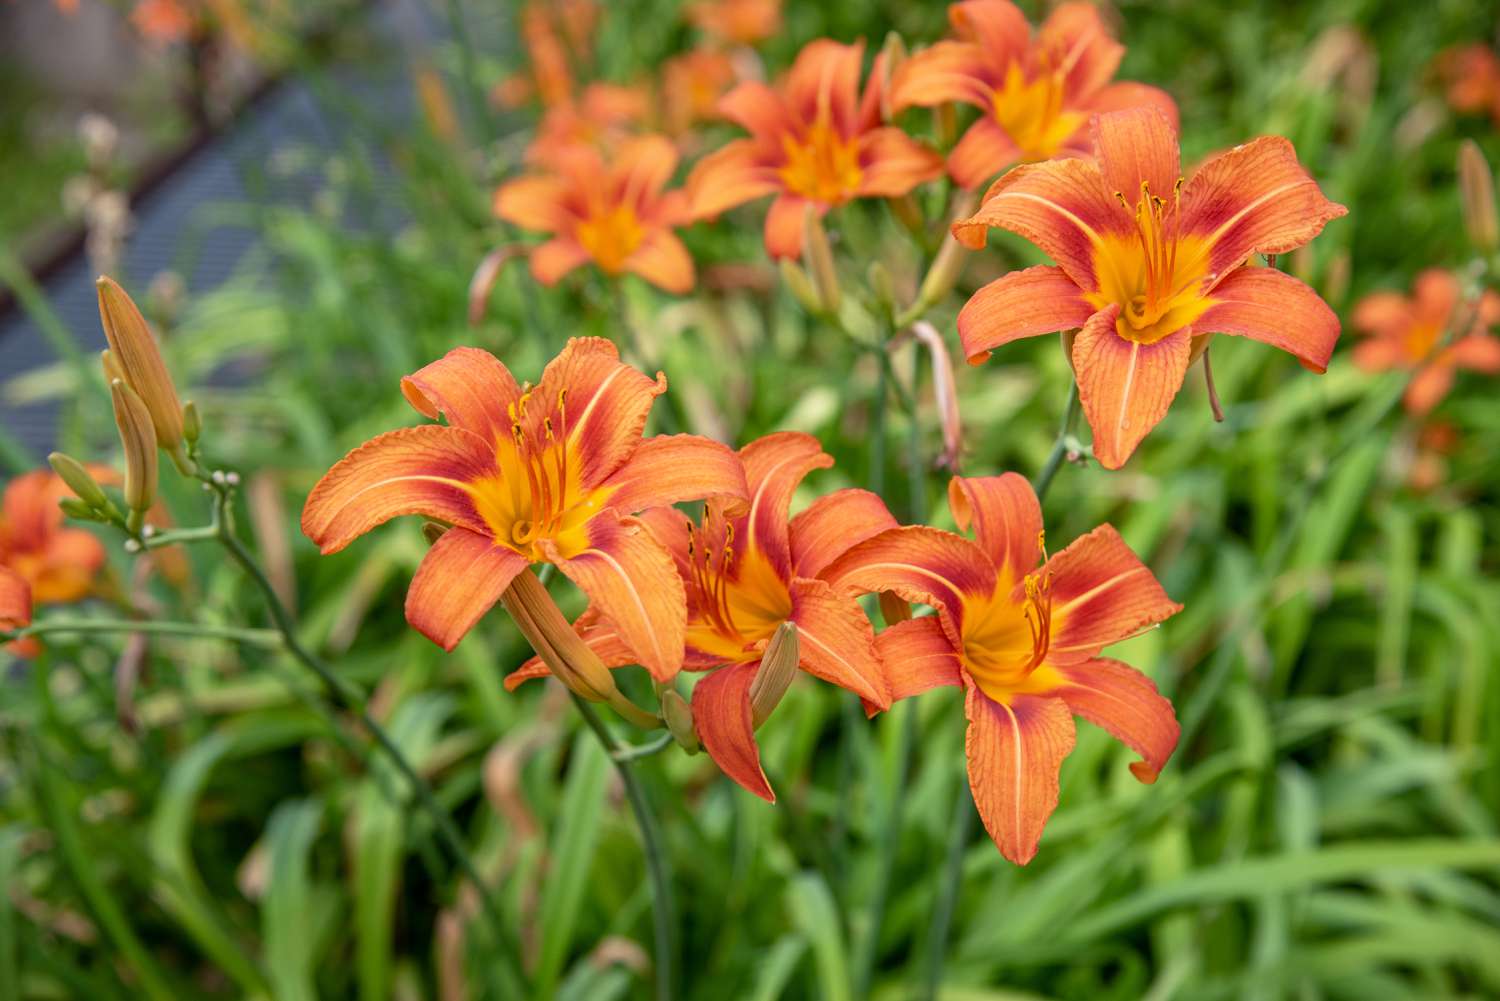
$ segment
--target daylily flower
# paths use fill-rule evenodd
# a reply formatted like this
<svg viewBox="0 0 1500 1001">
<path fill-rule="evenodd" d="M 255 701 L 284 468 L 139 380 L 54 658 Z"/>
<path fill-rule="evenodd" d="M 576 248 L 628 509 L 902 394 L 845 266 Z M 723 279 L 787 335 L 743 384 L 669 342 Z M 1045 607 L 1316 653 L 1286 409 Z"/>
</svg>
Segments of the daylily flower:
<svg viewBox="0 0 1500 1001">
<path fill-rule="evenodd" d="M 1070 349 L 1081 402 L 1093 435 L 1093 454 L 1105 468 L 1118 468 L 1163 416 L 1211 332 L 1248 336 L 1289 352 L 1311 371 L 1324 372 L 1340 330 L 1337 317 L 1312 288 L 1276 269 L 1246 266 L 1252 254 L 1278 254 L 1304 245 L 1347 209 L 1326 199 L 1283 137 L 1262 137 L 1211 158 L 1183 182 L 1177 140 L 1170 121 L 1155 108 L 1135 108 L 1094 118 L 1096 160 L 1066 159 L 1018 166 L 994 182 L 975 216 L 954 224 L 954 236 L 970 248 L 983 247 L 988 226 L 1011 230 L 1039 245 L 1057 262 L 1008 274 L 978 291 L 962 310 L 957 324 L 969 363 L 981 363 L 993 349 L 1020 338 L 1082 327 Z"/>
<path fill-rule="evenodd" d="M 823 38 L 804 47 L 785 79 L 776 90 L 760 82 L 743 82 L 720 101 L 720 114 L 751 132 L 751 137 L 734 141 L 696 164 L 687 184 L 694 219 L 712 218 L 735 206 L 766 195 L 778 194 L 765 221 L 765 241 L 768 252 L 775 258 L 795 258 L 801 255 L 805 212 L 810 207 L 820 215 L 857 197 L 898 197 L 941 173 L 942 158 L 898 129 L 880 124 L 882 57 L 878 57 L 863 96 L 858 93 L 863 44 L 846 45 Z"/>
<path fill-rule="evenodd" d="M 665 129 L 673 136 L 682 136 L 697 124 L 717 118 L 718 101 L 736 80 L 737 74 L 733 62 L 727 54 L 713 49 L 696 49 L 666 61 L 662 67 L 660 98 Z"/>
<path fill-rule="evenodd" d="M 57 475 L 46 469 L 20 474 L 7 485 L 0 499 L 0 564 L 27 583 L 33 605 L 78 602 L 91 592 L 97 575 L 107 558 L 100 540 L 86 530 L 67 527 L 58 501 L 74 495 Z"/>
<path fill-rule="evenodd" d="M 955 182 L 971 190 L 1018 161 L 1044 161 L 1060 154 L 1089 155 L 1088 124 L 1092 114 L 1143 105 L 1158 107 L 1175 126 L 1178 114 L 1174 100 L 1161 89 L 1134 82 L 1111 83 L 1125 48 L 1112 38 L 1094 4 L 1066 3 L 1056 7 L 1034 36 L 1024 14 L 1009 0 L 968 0 L 949 6 L 949 18 L 958 40 L 942 41 L 910 57 L 898 69 L 892 82 L 892 110 L 961 102 L 980 108 L 981 115 L 949 153 L 948 169 Z"/>
<path fill-rule="evenodd" d="M 195 31 L 199 23 L 199 14 L 180 0 L 140 0 L 131 12 L 130 19 L 137 32 L 144 38 L 157 44 L 169 44 L 183 40 Z"/>
<path fill-rule="evenodd" d="M 1096 723 L 1143 757 L 1130 768 L 1140 781 L 1152 783 L 1176 747 L 1179 731 L 1173 709 L 1148 678 L 1123 663 L 1098 656 L 1102 648 L 1136 634 L 1181 610 L 1110 525 L 1100 526 L 1039 566 L 1043 517 L 1036 497 L 1026 479 L 1012 473 L 996 477 L 952 479 L 949 503 L 959 528 L 975 527 L 975 540 L 922 525 L 890 529 L 850 549 L 820 574 L 838 587 L 891 592 L 908 601 L 932 606 L 937 613 L 889 626 L 876 640 L 896 700 L 949 684 L 965 691 L 967 769 L 974 800 L 987 831 L 1006 858 L 1023 865 L 1034 856 L 1045 823 L 1058 802 L 1060 763 L 1075 744 L 1074 714 Z"/>
<path fill-rule="evenodd" d="M 1404 406 L 1417 417 L 1428 414 L 1450 391 L 1459 368 L 1492 375 L 1500 372 L 1500 340 L 1488 332 L 1500 321 L 1500 295 L 1485 290 L 1473 311 L 1469 329 L 1444 346 L 1439 343 L 1455 319 L 1461 296 L 1459 281 L 1449 272 L 1431 268 L 1417 276 L 1410 299 L 1392 290 L 1369 294 L 1357 304 L 1352 315 L 1353 326 L 1369 336 L 1354 347 L 1354 362 L 1367 371 L 1377 372 L 1397 369 L 1416 372 L 1405 389 Z"/>
<path fill-rule="evenodd" d="M 776 34 L 781 25 L 781 0 L 699 0 L 687 6 L 686 13 L 690 22 L 706 33 L 736 44 L 750 45 Z"/>
<path fill-rule="evenodd" d="M 553 234 L 551 239 L 530 250 L 531 274 L 548 286 L 590 260 L 608 275 L 631 272 L 669 292 L 682 293 L 693 288 L 694 262 L 672 228 L 686 222 L 686 200 L 681 191 L 662 191 L 677 166 L 678 153 L 670 141 L 657 135 L 630 141 L 608 163 L 597 149 L 581 148 L 558 164 L 554 173 L 526 176 L 502 185 L 495 194 L 496 215 L 523 228 Z"/>
<path fill-rule="evenodd" d="M 531 2 L 524 5 L 519 13 L 519 27 L 529 64 L 529 75 L 516 75 L 502 82 L 497 91 L 502 104 L 515 107 L 533 98 L 549 108 L 569 100 L 574 87 L 572 65 L 591 63 L 589 52 L 598 15 L 597 4 L 591 0 L 564 0 L 550 3 Z"/>
<path fill-rule="evenodd" d="M 606 83 L 595 83 L 587 86 L 577 100 L 568 98 L 549 107 L 540 121 L 535 137 L 526 149 L 524 156 L 527 165 L 551 169 L 560 168 L 582 148 L 592 147 L 610 158 L 647 116 L 651 98 L 644 88 Z"/>
<path fill-rule="evenodd" d="M 553 562 L 615 623 L 623 642 L 657 680 L 670 680 L 682 665 L 685 624 L 684 591 L 670 555 L 632 514 L 645 508 L 711 496 L 746 497 L 743 471 L 731 449 L 693 434 L 641 438 L 653 400 L 667 388 L 664 376 L 654 380 L 620 362 L 614 344 L 600 338 L 574 338 L 546 368 L 538 386 L 519 385 L 499 359 L 477 348 L 458 348 L 403 380 L 402 392 L 420 414 L 449 422 L 388 432 L 353 450 L 321 479 L 309 496 L 302 517 L 302 530 L 325 554 L 339 551 L 361 534 L 397 515 L 416 514 L 450 525 L 424 557 L 407 594 L 406 615 L 412 626 L 450 651 L 530 563 Z"/>
<path fill-rule="evenodd" d="M 1446 89 L 1446 97 L 1450 107 L 1461 114 L 1488 113 L 1496 123 L 1500 123 L 1500 58 L 1487 44 L 1476 42 L 1452 47 L 1441 52 L 1434 61 L 1436 70 Z"/>
<path fill-rule="evenodd" d="M 825 496 L 789 520 L 789 508 L 798 483 L 812 470 L 832 466 L 833 460 L 810 435 L 783 431 L 760 438 L 739 450 L 751 496 L 748 512 L 729 510 L 722 502 L 710 501 L 697 522 L 672 507 L 659 507 L 640 515 L 657 539 L 671 551 L 687 591 L 686 670 L 712 670 L 694 687 L 691 706 L 701 744 L 729 777 L 749 791 L 774 803 L 774 794 L 760 766 L 749 692 L 768 642 L 784 622 L 796 624 L 802 670 L 857 694 L 870 705 L 887 709 L 891 700 L 868 620 L 852 595 L 835 589 L 817 575 L 850 546 L 896 525 L 881 499 L 866 490 L 844 489 Z M 608 667 L 635 663 L 608 618 L 589 609 L 577 626 Z M 507 689 L 548 672 L 536 659 L 506 678 Z"/>
</svg>

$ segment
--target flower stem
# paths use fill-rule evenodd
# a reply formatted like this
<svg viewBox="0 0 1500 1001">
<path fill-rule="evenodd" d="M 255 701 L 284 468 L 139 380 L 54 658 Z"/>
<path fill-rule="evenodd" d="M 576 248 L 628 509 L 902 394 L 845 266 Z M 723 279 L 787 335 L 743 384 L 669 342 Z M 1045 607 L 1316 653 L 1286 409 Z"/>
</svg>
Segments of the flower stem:
<svg viewBox="0 0 1500 1001">
<path fill-rule="evenodd" d="M 570 691 L 570 695 L 582 716 L 614 763 L 641 834 L 643 853 L 653 890 L 653 905 L 656 996 L 657 1001 L 672 1001 L 676 951 L 675 934 L 676 924 L 674 900 L 661 832 L 632 764 L 633 759 L 640 756 L 616 739 L 589 702 Z"/>
<path fill-rule="evenodd" d="M 1043 500 L 1066 455 L 1068 441 L 1080 410 L 1076 384 L 1070 388 L 1063 418 L 1052 449 L 1043 467 L 1033 482 L 1033 487 L 1039 501 Z"/>
<path fill-rule="evenodd" d="M 275 630 L 238 628 L 191 622 L 157 621 L 121 619 L 83 619 L 53 618 L 36 622 L 29 626 L 9 633 L 0 633 L 0 638 L 10 640 L 56 633 L 90 634 L 109 633 L 134 633 L 222 639 L 255 646 L 278 647 L 285 645 L 282 634 Z"/>
</svg>

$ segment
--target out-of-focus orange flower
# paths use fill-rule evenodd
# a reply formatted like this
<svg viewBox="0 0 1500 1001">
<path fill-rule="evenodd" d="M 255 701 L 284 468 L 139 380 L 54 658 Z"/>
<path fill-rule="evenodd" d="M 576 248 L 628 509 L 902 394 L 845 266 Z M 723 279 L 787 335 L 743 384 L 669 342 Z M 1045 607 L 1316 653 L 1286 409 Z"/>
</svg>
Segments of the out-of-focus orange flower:
<svg viewBox="0 0 1500 1001">
<path fill-rule="evenodd" d="M 77 602 L 88 595 L 107 555 L 99 539 L 86 530 L 66 527 L 58 502 L 73 495 L 57 475 L 45 469 L 19 475 L 7 485 L 0 500 L 0 564 L 28 583 L 31 600 L 36 605 Z"/>
<path fill-rule="evenodd" d="M 1453 47 L 1439 53 L 1435 61 L 1436 70 L 1446 90 L 1447 101 L 1454 110 L 1462 114 L 1476 114 L 1487 113 L 1500 124 L 1500 57 L 1487 45 L 1477 42 Z"/>
<path fill-rule="evenodd" d="M 705 33 L 736 44 L 750 45 L 774 35 L 781 27 L 781 0 L 699 0 L 687 6 L 686 13 L 689 21 Z"/>
<path fill-rule="evenodd" d="M 1424 493 L 1434 490 L 1447 480 L 1449 469 L 1448 457 L 1457 449 L 1459 442 L 1459 431 L 1451 422 L 1435 420 L 1424 425 L 1417 435 L 1414 452 L 1408 472 L 1408 481 L 1413 490 Z"/>
<path fill-rule="evenodd" d="M 643 87 L 596 83 L 588 86 L 577 101 L 569 99 L 552 106 L 544 113 L 535 137 L 525 152 L 526 163 L 538 166 L 553 167 L 563 162 L 581 147 L 594 147 L 608 155 L 629 138 L 632 130 L 647 118 L 651 98 Z"/>
<path fill-rule="evenodd" d="M 969 363 L 981 363 L 993 349 L 1020 338 L 1082 327 L 1070 350 L 1082 405 L 1093 434 L 1093 454 L 1107 468 L 1118 468 L 1165 414 L 1205 336 L 1213 332 L 1247 336 L 1290 352 L 1311 371 L 1325 371 L 1339 332 L 1338 318 L 1311 287 L 1273 268 L 1247 267 L 1251 255 L 1287 252 L 1305 244 L 1347 209 L 1326 199 L 1283 137 L 1262 137 L 1211 158 L 1183 183 L 1177 139 L 1170 120 L 1155 108 L 1137 108 L 1094 117 L 1096 160 L 1069 158 L 1019 166 L 994 182 L 975 216 L 955 223 L 954 236 L 972 249 L 984 246 L 988 226 L 1011 230 L 1040 246 L 1058 263 L 1010 273 L 978 291 L 961 311 L 957 324 Z"/>
<path fill-rule="evenodd" d="M 1132 82 L 1110 83 L 1125 51 L 1106 28 L 1096 7 L 1089 3 L 1066 3 L 1056 8 L 1034 36 L 1024 14 L 1009 0 L 969 0 L 949 6 L 949 18 L 958 40 L 940 42 L 910 57 L 897 70 L 891 85 L 893 110 L 961 102 L 977 106 L 982 113 L 949 154 L 948 169 L 955 182 L 972 190 L 1017 161 L 1043 161 L 1064 152 L 1087 156 L 1090 150 L 1088 124 L 1092 114 L 1143 105 L 1159 108 L 1176 127 L 1177 111 L 1174 99 L 1156 87 Z"/>
<path fill-rule="evenodd" d="M 561 161 L 552 173 L 526 176 L 502 185 L 495 194 L 496 215 L 525 229 L 553 234 L 551 239 L 530 250 L 531 271 L 538 281 L 548 285 L 590 260 L 608 275 L 633 273 L 672 293 L 690 291 L 694 281 L 693 261 L 673 229 L 687 221 L 685 197 L 681 191 L 663 191 L 677 165 L 678 154 L 671 142 L 660 136 L 635 139 L 623 145 L 608 164 L 598 150 L 583 147 Z"/>
<path fill-rule="evenodd" d="M 131 11 L 131 21 L 137 32 L 144 38 L 157 43 L 166 44 L 177 42 L 187 38 L 194 30 L 198 22 L 198 15 L 180 0 L 140 0 Z"/>
<path fill-rule="evenodd" d="M 1173 709 L 1148 678 L 1123 663 L 1097 656 L 1104 647 L 1136 634 L 1181 610 L 1110 525 L 1101 525 L 1037 567 L 1043 556 L 1041 508 L 1027 480 L 1015 474 L 950 481 L 949 504 L 960 529 L 975 528 L 976 540 L 920 525 L 888 530 L 850 549 L 821 574 L 835 585 L 864 592 L 889 591 L 906 600 L 932 606 L 937 613 L 889 626 L 876 640 L 897 700 L 940 686 L 962 686 L 966 695 L 968 777 L 977 808 L 988 832 L 1006 858 L 1023 865 L 1034 857 L 1044 824 L 1058 802 L 1058 768 L 1075 743 L 1074 714 L 1098 724 L 1143 757 L 1129 767 L 1139 780 L 1152 783 L 1176 747 L 1179 731 Z"/>
<path fill-rule="evenodd" d="M 600 338 L 574 338 L 546 368 L 537 387 L 519 385 L 499 359 L 480 349 L 459 348 L 403 380 L 402 393 L 421 414 L 446 423 L 384 433 L 352 451 L 323 477 L 308 497 L 302 517 L 302 531 L 326 553 L 338 552 L 358 536 L 397 515 L 418 514 L 450 526 L 433 545 L 415 574 L 405 602 L 409 624 L 446 649 L 452 649 L 530 563 L 553 562 L 614 624 L 635 658 L 659 680 L 669 681 L 682 666 L 686 616 L 684 590 L 671 556 L 632 513 L 651 507 L 719 495 L 743 499 L 747 495 L 741 463 L 729 448 L 693 434 L 641 438 L 652 401 L 667 388 L 660 373 L 655 380 L 620 362 L 614 344 Z"/>
<path fill-rule="evenodd" d="M 887 708 L 891 700 L 868 620 L 855 599 L 816 576 L 851 546 L 896 525 L 881 499 L 865 490 L 847 489 L 826 495 L 789 521 L 789 507 L 798 484 L 810 471 L 834 464 L 811 435 L 783 431 L 760 438 L 739 451 L 751 497 L 748 514 L 711 501 L 697 523 L 672 507 L 655 508 L 640 515 L 657 539 L 672 552 L 687 592 L 686 669 L 713 671 L 693 689 L 692 710 L 701 743 L 728 776 L 749 791 L 774 803 L 774 794 L 760 766 L 749 693 L 768 642 L 785 621 L 796 624 L 802 670 L 853 692 L 874 708 Z M 578 622 L 581 633 L 609 668 L 636 663 L 607 618 L 590 611 Z M 506 679 L 507 688 L 549 672 L 535 659 Z"/>
<path fill-rule="evenodd" d="M 859 88 L 863 44 L 846 45 L 826 39 L 811 42 L 800 53 L 785 80 L 775 89 L 758 82 L 743 82 L 719 103 L 720 114 L 750 131 L 751 137 L 734 141 L 696 164 L 687 184 L 694 218 L 708 218 L 755 198 L 777 193 L 765 223 L 765 245 L 773 258 L 795 258 L 801 255 L 805 213 L 809 208 L 821 214 L 856 197 L 897 197 L 942 173 L 942 157 L 896 128 L 881 125 L 880 112 L 883 53 L 878 59 L 862 97 Z"/>
<path fill-rule="evenodd" d="M 717 103 L 735 81 L 737 76 L 733 62 L 727 54 L 713 49 L 697 49 L 668 60 L 663 64 L 660 89 L 663 119 L 668 133 L 679 137 L 698 124 L 718 118 Z"/>
<path fill-rule="evenodd" d="M 519 15 L 521 37 L 528 56 L 529 73 L 509 77 L 497 86 L 494 97 L 504 106 L 515 107 L 534 99 L 549 108 L 571 99 L 574 88 L 574 69 L 592 65 L 591 47 L 600 9 L 594 0 L 562 0 L 548 3 L 533 2 L 523 5 Z"/>
<path fill-rule="evenodd" d="M 18 573 L 8 567 L 0 565 L 0 630 L 8 631 L 30 625 L 32 610 L 29 582 Z"/>
<path fill-rule="evenodd" d="M 76 12 L 78 5 L 78 0 L 54 0 L 54 6 L 60 11 L 66 14 L 71 15 Z"/>
<path fill-rule="evenodd" d="M 1500 372 L 1500 340 L 1488 332 L 1500 321 L 1500 295 L 1485 290 L 1475 308 L 1468 328 L 1447 345 L 1439 345 L 1444 334 L 1454 322 L 1461 295 L 1459 280 L 1446 270 L 1428 269 L 1416 277 L 1411 298 L 1390 290 L 1369 294 L 1357 304 L 1352 315 L 1353 327 L 1367 335 L 1354 349 L 1354 361 L 1363 369 L 1374 372 L 1396 369 L 1415 372 L 1404 395 L 1404 406 L 1417 417 L 1428 413 L 1449 393 L 1459 368 L 1492 375 Z"/>
</svg>

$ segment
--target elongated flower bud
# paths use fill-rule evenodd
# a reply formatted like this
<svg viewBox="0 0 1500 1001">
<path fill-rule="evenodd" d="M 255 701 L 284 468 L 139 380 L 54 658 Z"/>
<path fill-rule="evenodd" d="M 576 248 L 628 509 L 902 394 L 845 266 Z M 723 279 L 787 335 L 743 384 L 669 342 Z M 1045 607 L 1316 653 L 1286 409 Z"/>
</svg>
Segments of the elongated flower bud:
<svg viewBox="0 0 1500 1001">
<path fill-rule="evenodd" d="M 100 277 L 96 283 L 101 319 L 111 352 L 125 376 L 124 382 L 139 396 L 149 412 L 157 443 L 176 458 L 181 452 L 183 437 L 182 406 L 155 339 L 141 313 L 125 290 L 108 277 Z"/>
<path fill-rule="evenodd" d="M 782 258 L 779 265 L 782 277 L 793 295 L 804 308 L 813 313 L 821 312 L 822 304 L 805 271 L 794 261 L 789 258 Z"/>
<path fill-rule="evenodd" d="M 157 442 L 149 410 L 138 394 L 122 381 L 116 380 L 110 384 L 115 419 L 124 450 L 125 460 L 124 499 L 136 521 L 155 501 L 158 476 L 158 461 Z"/>
<path fill-rule="evenodd" d="M 752 725 L 758 728 L 771 714 L 781 701 L 795 676 L 800 658 L 800 642 L 795 624 L 785 621 L 775 632 L 764 651 L 758 671 L 750 686 L 749 693 L 752 712 Z"/>
<path fill-rule="evenodd" d="M 893 111 L 891 101 L 892 88 L 891 83 L 896 72 L 907 59 L 908 51 L 901 34 L 890 30 L 885 39 L 877 63 L 880 76 L 880 107 L 882 121 L 892 121 Z"/>
<path fill-rule="evenodd" d="M 917 301 L 925 309 L 937 304 L 950 292 L 957 283 L 972 254 L 949 232 L 945 237 L 920 287 Z M 965 193 L 955 203 L 954 221 L 967 218 L 973 213 L 975 205 L 974 193 Z"/>
<path fill-rule="evenodd" d="M 190 445 L 196 445 L 201 435 L 202 427 L 200 414 L 195 402 L 190 400 L 184 403 L 182 414 L 183 418 L 183 435 L 186 442 Z"/>
<path fill-rule="evenodd" d="M 92 507 L 76 497 L 65 497 L 60 499 L 58 503 L 60 508 L 67 516 L 78 520 L 93 521 L 101 520 L 95 508 Z"/>
<path fill-rule="evenodd" d="M 836 316 L 842 303 L 842 293 L 832 250 L 821 216 L 810 204 L 804 214 L 803 254 L 823 312 Z"/>
<path fill-rule="evenodd" d="M 696 733 L 690 705 L 678 692 L 672 689 L 666 689 L 661 693 L 660 702 L 663 716 L 669 731 L 679 745 L 689 752 L 696 752 L 700 747 L 700 742 Z"/>
<path fill-rule="evenodd" d="M 567 621 L 544 586 L 527 568 L 517 575 L 501 596 L 502 603 L 534 650 L 555 676 L 581 697 L 591 701 L 605 701 L 616 687 L 608 670 Z"/>
<path fill-rule="evenodd" d="M 101 352 L 101 364 L 107 384 L 117 379 L 128 383 L 125 371 L 112 351 L 106 349 Z"/>
<path fill-rule="evenodd" d="M 98 484 L 82 464 L 72 457 L 60 452 L 54 452 L 48 455 L 48 461 L 55 473 L 87 508 L 97 510 L 105 510 L 110 502 Z"/>
<path fill-rule="evenodd" d="M 935 405 L 938 411 L 944 446 L 937 463 L 957 473 L 962 461 L 963 443 L 961 418 L 952 361 L 942 336 L 929 322 L 921 321 L 912 325 L 912 333 L 930 352 Z"/>
<path fill-rule="evenodd" d="M 1458 161 L 1458 179 L 1462 198 L 1465 224 L 1475 249 L 1485 255 L 1493 254 L 1500 245 L 1500 221 L 1497 216 L 1493 174 L 1479 146 L 1471 139 L 1465 139 L 1460 147 Z"/>
</svg>

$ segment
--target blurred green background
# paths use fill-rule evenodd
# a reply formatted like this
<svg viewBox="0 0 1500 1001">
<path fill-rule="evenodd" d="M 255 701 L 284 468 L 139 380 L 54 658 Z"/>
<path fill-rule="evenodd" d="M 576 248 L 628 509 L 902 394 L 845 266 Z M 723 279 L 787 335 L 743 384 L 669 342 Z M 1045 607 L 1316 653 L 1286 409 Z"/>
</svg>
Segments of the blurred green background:
<svg viewBox="0 0 1500 1001">
<path fill-rule="evenodd" d="M 487 937 L 473 894 L 359 731 L 286 656 L 213 640 L 158 637 L 133 658 L 116 637 L 51 638 L 40 657 L 8 664 L 0 702 L 0 998 L 458 998 L 519 996 L 650 998 L 651 900 L 635 828 L 607 759 L 554 686 L 499 687 L 527 650 L 503 614 L 493 614 L 449 656 L 406 627 L 401 600 L 425 543 L 410 519 L 323 559 L 295 527 L 306 490 L 349 447 L 413 419 L 398 379 L 457 344 L 479 344 L 531 379 L 569 335 L 608 335 L 669 376 L 675 420 L 738 443 L 784 427 L 816 433 L 839 462 L 808 493 L 878 482 L 897 516 L 947 519 L 929 363 L 909 348 L 894 360 L 916 408 L 891 407 L 883 447 L 872 443 L 873 355 L 799 308 L 763 255 L 760 204 L 685 231 L 704 281 L 681 300 L 629 279 L 616 290 L 586 271 L 545 290 L 512 263 L 471 327 L 467 284 L 484 253 L 517 237 L 489 217 L 492 186 L 515 172 L 536 115 L 494 106 L 491 89 L 524 66 L 510 3 L 432 0 L 429 4 L 328 5 L 329 17 L 291 17 L 280 3 L 240 5 L 273 39 L 248 62 L 347 121 L 336 143 L 298 147 L 287 160 L 317 195 L 216 205 L 257 240 L 227 280 L 154 309 L 178 385 L 203 408 L 208 454 L 246 479 L 240 519 L 311 644 L 356 684 L 452 813 L 522 948 L 522 969 Z M 1214 424 L 1197 368 L 1169 415 L 1122 471 L 1066 466 L 1045 502 L 1050 546 L 1112 521 L 1187 611 L 1111 654 L 1144 669 L 1176 703 L 1184 741 L 1155 786 L 1134 783 L 1123 748 L 1087 724 L 1062 771 L 1062 801 L 1030 866 L 1011 866 L 980 833 L 967 846 L 939 996 L 949 999 L 1476 999 L 1500 997 L 1500 690 L 1494 623 L 1500 620 L 1500 412 L 1495 381 L 1467 373 L 1427 423 L 1401 411 L 1402 375 L 1369 376 L 1349 362 L 1348 310 L 1364 295 L 1442 266 L 1493 282 L 1467 241 L 1453 164 L 1464 137 L 1500 163 L 1494 122 L 1449 108 L 1433 59 L 1449 45 L 1496 42 L 1498 7 L 1466 0 L 1205 3 L 1119 2 L 1111 18 L 1128 50 L 1119 77 L 1161 85 L 1179 101 L 1186 161 L 1267 132 L 1288 136 L 1327 194 L 1351 211 L 1284 266 L 1315 285 L 1347 321 L 1340 349 L 1321 378 L 1262 345 L 1221 337 L 1212 354 L 1227 421 Z M 637 765 L 666 837 L 679 912 L 680 996 L 700 999 L 913 998 L 925 976 L 963 762 L 962 705 L 939 690 L 867 724 L 845 692 L 802 681 L 759 734 L 780 803 L 771 808 L 724 780 L 709 760 L 670 749 Z M 4 278 L 64 360 L 3 375 L 0 399 L 56 401 L 56 444 L 82 459 L 116 460 L 107 395 L 66 346 L 96 342 L 96 328 L 70 329 L 22 274 L 23 251 L 56 222 L 66 173 L 85 163 L 69 106 L 6 65 L 0 136 Z M 1041 337 L 957 372 L 968 475 L 1038 471 L 1052 445 L 1071 373 L 1054 339 Z M 265 625 L 261 599 L 215 551 L 193 549 L 185 582 L 141 578 L 113 539 L 109 581 L 77 614 L 134 614 L 230 625 Z M 787 1 L 782 30 L 759 48 L 772 74 L 812 38 L 937 40 L 946 30 L 942 3 Z M 605 3 L 594 46 L 597 78 L 634 83 L 698 38 L 673 0 Z M 112 112 L 131 144 L 163 150 L 194 130 L 194 109 L 132 89 L 179 77 L 193 43 L 151 44 Z M 909 289 L 922 263 L 882 203 L 832 215 L 848 295 L 864 296 L 867 263 L 878 258 Z M 1041 256 L 1021 241 L 993 237 L 934 320 L 957 356 L 953 319 L 968 290 Z M 177 523 L 203 524 L 208 504 L 194 484 L 164 484 Z M 348 82 L 351 62 L 407 95 L 397 114 Z M 6 475 L 40 464 L 44 449 L 5 430 Z M 902 782 L 905 710 L 916 714 L 916 738 Z M 107 168 L 122 191 L 144 156 Z M 235 128 L 234 98 L 206 128 Z M 709 126 L 702 150 L 737 133 Z M 126 279 L 139 300 L 156 275 Z M 878 935 L 870 915 L 889 887 Z"/>
</svg>

